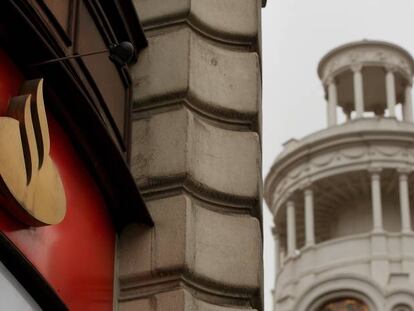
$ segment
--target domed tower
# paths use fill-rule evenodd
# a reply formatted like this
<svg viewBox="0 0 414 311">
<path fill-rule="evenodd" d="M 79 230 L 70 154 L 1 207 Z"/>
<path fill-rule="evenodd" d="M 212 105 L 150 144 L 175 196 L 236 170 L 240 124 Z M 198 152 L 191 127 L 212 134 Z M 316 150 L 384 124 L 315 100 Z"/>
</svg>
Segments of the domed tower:
<svg viewBox="0 0 414 311">
<path fill-rule="evenodd" d="M 326 92 L 327 104 L 327 128 L 298 140 L 292 139 L 284 144 L 284 149 L 277 158 L 265 182 L 265 199 L 274 216 L 275 228 L 277 276 L 274 297 L 276 311 L 332 311 L 336 310 L 375 311 L 414 311 L 414 234 L 412 230 L 414 198 L 414 128 L 411 96 L 414 61 L 408 52 L 397 46 L 383 42 L 365 40 L 339 47 L 327 54 L 320 62 L 318 72 Z M 342 112 L 345 117 L 337 118 Z M 345 120 L 340 125 L 338 119 Z"/>
</svg>

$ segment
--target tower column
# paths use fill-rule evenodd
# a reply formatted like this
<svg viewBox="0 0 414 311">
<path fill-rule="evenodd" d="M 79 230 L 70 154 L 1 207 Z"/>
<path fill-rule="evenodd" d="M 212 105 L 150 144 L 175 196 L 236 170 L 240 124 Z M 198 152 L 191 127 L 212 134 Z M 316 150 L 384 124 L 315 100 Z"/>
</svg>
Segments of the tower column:
<svg viewBox="0 0 414 311">
<path fill-rule="evenodd" d="M 389 116 L 391 117 L 395 117 L 396 94 L 395 86 L 395 82 L 394 69 L 391 67 L 386 67 L 386 87 L 387 103 L 387 107 L 389 112 Z"/>
<path fill-rule="evenodd" d="M 363 117 L 364 107 L 364 101 L 363 82 L 362 69 L 362 65 L 358 64 L 354 64 L 351 68 L 353 72 L 354 99 L 355 103 L 356 118 L 361 118 Z"/>
<path fill-rule="evenodd" d="M 380 176 L 381 169 L 374 169 L 370 171 L 371 175 L 371 192 L 372 202 L 373 224 L 373 231 L 376 232 L 381 232 L 383 231 L 382 208 L 381 193 Z"/>
<path fill-rule="evenodd" d="M 280 240 L 279 241 L 279 254 L 280 254 L 278 258 L 280 261 L 279 265 L 279 269 L 282 269 L 284 266 L 284 261 L 286 257 L 286 251 L 284 247 L 283 248 Z"/>
<path fill-rule="evenodd" d="M 328 127 L 335 126 L 337 123 L 336 106 L 337 108 L 337 88 L 335 79 L 331 78 L 328 81 L 328 100 L 327 111 Z"/>
<path fill-rule="evenodd" d="M 314 222 L 314 205 L 313 194 L 313 190 L 308 188 L 304 191 L 305 211 L 305 228 L 306 242 L 306 246 L 313 246 L 315 243 Z"/>
<path fill-rule="evenodd" d="M 410 210 L 409 199 L 408 176 L 408 171 L 406 170 L 399 170 L 399 195 L 400 199 L 401 219 L 401 226 L 402 232 L 411 232 L 411 225 Z"/>
<path fill-rule="evenodd" d="M 274 239 L 274 247 L 275 245 L 274 251 L 276 263 L 275 262 L 276 273 L 279 271 L 280 267 L 280 260 L 281 262 L 280 253 L 280 240 L 279 236 L 274 227 L 273 226 L 272 231 Z"/>
<path fill-rule="evenodd" d="M 406 122 L 413 122 L 412 100 L 412 88 L 411 84 L 408 84 L 405 88 L 405 99 L 403 107 L 403 120 Z"/>
<path fill-rule="evenodd" d="M 292 256 L 295 254 L 296 248 L 296 227 L 295 210 L 295 206 L 293 201 L 288 201 L 287 204 L 287 240 L 288 256 Z"/>
</svg>

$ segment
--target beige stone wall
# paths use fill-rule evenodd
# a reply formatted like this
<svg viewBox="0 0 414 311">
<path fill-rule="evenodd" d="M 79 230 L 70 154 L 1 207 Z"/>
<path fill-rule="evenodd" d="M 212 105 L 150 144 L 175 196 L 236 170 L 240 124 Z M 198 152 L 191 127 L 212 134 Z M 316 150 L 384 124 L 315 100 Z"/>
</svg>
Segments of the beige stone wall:
<svg viewBox="0 0 414 311">
<path fill-rule="evenodd" d="M 214 311 L 262 310 L 262 295 L 261 172 L 260 110 L 261 105 L 260 15 L 261 0 L 134 0 L 135 5 L 149 41 L 149 47 L 141 53 L 137 64 L 132 68 L 134 88 L 131 158 L 131 170 L 145 198 L 155 223 L 154 229 L 130 225 L 121 235 L 118 246 L 119 278 L 119 309 L 147 311 L 187 310 Z"/>
</svg>

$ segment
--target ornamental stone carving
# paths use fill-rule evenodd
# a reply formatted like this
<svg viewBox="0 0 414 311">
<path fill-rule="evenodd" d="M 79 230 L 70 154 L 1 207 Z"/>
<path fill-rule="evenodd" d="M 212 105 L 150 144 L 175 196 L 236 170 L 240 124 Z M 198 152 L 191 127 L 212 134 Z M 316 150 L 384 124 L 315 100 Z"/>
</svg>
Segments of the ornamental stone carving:
<svg viewBox="0 0 414 311">
<path fill-rule="evenodd" d="M 389 43 L 365 40 L 360 42 L 352 43 L 345 45 L 333 50 L 329 53 L 319 62 L 318 73 L 322 81 L 326 83 L 329 76 L 337 75 L 339 73 L 350 68 L 353 70 L 359 70 L 363 65 L 376 66 L 391 66 L 403 74 L 404 74 L 407 79 L 411 79 L 414 69 L 412 63 L 410 54 L 402 48 Z"/>
</svg>

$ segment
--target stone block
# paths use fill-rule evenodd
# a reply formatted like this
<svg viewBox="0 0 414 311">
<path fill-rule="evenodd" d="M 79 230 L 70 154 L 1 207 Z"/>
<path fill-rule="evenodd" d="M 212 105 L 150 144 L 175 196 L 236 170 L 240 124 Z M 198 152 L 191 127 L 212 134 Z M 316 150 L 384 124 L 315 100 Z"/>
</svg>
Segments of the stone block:
<svg viewBox="0 0 414 311">
<path fill-rule="evenodd" d="M 226 49 L 212 44 L 196 34 L 192 34 L 190 49 L 191 47 L 189 90 L 191 97 L 193 97 L 198 101 L 210 105 L 212 109 L 225 109 L 235 111 L 239 113 L 255 113 L 258 111 L 260 91 L 260 66 L 258 57 L 256 53 Z"/>
<path fill-rule="evenodd" d="M 201 120 L 189 112 L 189 129 L 188 168 L 194 179 L 212 189 L 233 195 L 253 197 L 257 197 L 260 178 L 259 172 L 260 162 L 260 144 L 258 134 L 254 132 L 244 132 L 228 130 L 213 126 Z"/>
<path fill-rule="evenodd" d="M 136 120 L 133 124 L 132 137 L 131 166 L 134 177 L 138 180 L 140 185 L 145 185 L 148 179 L 161 178 L 167 180 L 172 176 L 178 176 L 190 175 L 193 179 L 211 189 L 232 195 L 250 197 L 255 198 L 258 194 L 260 178 L 260 144 L 258 134 L 254 132 L 244 132 L 228 130 L 216 127 L 202 120 L 184 107 L 182 109 L 173 111 L 156 114 L 145 119 Z"/>
<path fill-rule="evenodd" d="M 146 298 L 144 299 L 134 300 L 122 302 L 119 303 L 119 311 L 156 311 L 154 301 L 150 298 Z"/>
<path fill-rule="evenodd" d="M 123 230 L 118 242 L 119 274 L 119 279 L 144 278 L 150 276 L 151 269 L 152 265 L 151 260 L 151 248 L 153 237 L 153 230 L 145 226 L 132 224 Z"/>
<path fill-rule="evenodd" d="M 212 281 L 230 286 L 246 288 L 258 288 L 260 285 L 261 261 L 261 240 L 260 225 L 257 219 L 246 215 L 227 215 L 215 212 L 202 208 L 198 208 L 196 212 L 196 235 L 194 271 L 201 277 Z"/>
<path fill-rule="evenodd" d="M 143 104 L 162 102 L 167 103 L 183 97 L 189 97 L 191 104 L 208 113 L 212 111 L 218 114 L 222 113 L 245 114 L 256 114 L 259 110 L 260 94 L 261 90 L 260 79 L 260 65 L 257 53 L 228 49 L 212 44 L 196 33 L 192 32 L 189 28 L 182 28 L 165 33 L 161 33 L 149 38 L 149 47 L 141 54 L 137 64 L 132 69 L 135 89 L 134 102 L 136 110 Z"/>
<path fill-rule="evenodd" d="M 155 224 L 154 228 L 143 231 L 137 226 L 130 226 L 122 234 L 120 240 L 120 281 L 133 278 L 134 282 L 139 279 L 170 272 L 187 271 L 198 280 L 204 280 L 204 283 L 212 283 L 229 288 L 240 288 L 251 289 L 258 288 L 260 283 L 261 247 L 262 243 L 259 223 L 257 219 L 247 215 L 229 215 L 207 209 L 198 205 L 185 195 L 181 195 L 149 202 L 148 207 Z M 129 248 L 125 250 L 124 246 L 128 244 Z"/>
<path fill-rule="evenodd" d="M 186 311 L 193 310 L 189 306 L 190 301 L 189 294 L 183 289 L 173 291 L 161 293 L 156 296 L 156 304 L 157 306 L 156 311 Z"/>
<path fill-rule="evenodd" d="M 189 82 L 188 67 L 189 69 L 189 47 L 190 31 L 187 29 L 180 29 L 148 38 L 148 47 L 141 52 L 137 64 L 131 68 L 133 78 L 134 92 L 133 94 L 134 102 L 138 104 L 155 98 L 162 99 L 168 99 L 175 96 L 178 93 L 182 93 L 187 91 Z"/>
<path fill-rule="evenodd" d="M 132 123 L 131 171 L 133 175 L 137 180 L 139 184 L 145 184 L 150 177 L 160 176 L 164 177 L 178 175 L 186 172 L 187 143 L 188 121 L 188 113 L 184 110 L 176 110 L 170 112 L 158 114 L 147 118 L 136 120 Z"/>
<path fill-rule="evenodd" d="M 155 224 L 154 228 L 147 228 L 131 225 L 121 234 L 119 251 L 120 263 L 119 272 L 121 281 L 133 278 L 137 279 L 160 273 L 164 270 L 176 270 L 183 269 L 186 264 L 186 256 L 190 255 L 187 245 L 187 234 L 191 232 L 188 228 L 188 213 L 190 206 L 188 199 L 184 196 L 177 196 L 164 199 L 151 201 L 147 205 Z"/>
<path fill-rule="evenodd" d="M 191 204 L 189 199 L 185 196 L 178 196 L 149 202 L 148 206 L 154 219 L 156 219 L 156 226 L 154 229 L 155 234 L 154 257 L 155 270 L 158 272 L 165 270 L 185 270 L 192 255 L 189 241 L 191 238 L 191 227 L 192 223 L 191 216 Z"/>
</svg>

